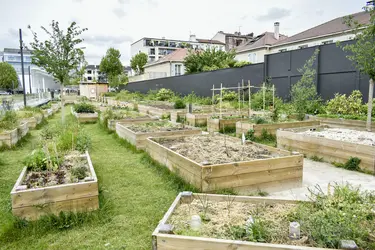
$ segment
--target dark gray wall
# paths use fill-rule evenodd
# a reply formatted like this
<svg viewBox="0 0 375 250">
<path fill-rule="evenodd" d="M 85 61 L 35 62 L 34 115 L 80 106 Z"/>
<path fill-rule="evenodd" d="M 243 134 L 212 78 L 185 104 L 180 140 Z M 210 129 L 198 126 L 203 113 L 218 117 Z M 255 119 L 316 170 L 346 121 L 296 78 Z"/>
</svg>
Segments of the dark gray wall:
<svg viewBox="0 0 375 250">
<path fill-rule="evenodd" d="M 238 83 L 243 80 L 247 82 L 249 80 L 251 81 L 251 85 L 258 85 L 263 82 L 264 64 L 260 63 L 261 64 L 256 64 L 245 66 L 241 68 L 235 68 L 225 69 L 208 72 L 171 77 L 162 78 L 137 82 L 128 84 L 125 88 L 130 91 L 137 91 L 142 93 L 146 93 L 150 90 L 157 90 L 161 88 L 165 88 L 173 90 L 175 92 L 185 95 L 189 94 L 193 91 L 200 96 L 212 96 L 212 88 L 214 84 L 216 88 L 220 87 L 221 82 L 226 87 L 231 87 L 238 86 Z"/>
<path fill-rule="evenodd" d="M 264 59 L 264 63 L 250 65 L 240 68 L 233 68 L 195 74 L 155 79 L 151 80 L 129 83 L 124 89 L 146 93 L 150 90 L 157 90 L 161 88 L 167 88 L 183 95 L 187 95 L 193 91 L 198 95 L 203 96 L 212 96 L 211 88 L 214 84 L 217 89 L 222 82 L 224 87 L 233 87 L 243 80 L 247 83 L 249 79 L 252 86 L 259 86 L 266 78 L 271 77 L 271 81 L 275 86 L 277 91 L 277 95 L 285 99 L 289 99 L 290 87 L 302 77 L 298 71 L 312 55 L 317 47 L 320 51 L 314 65 L 317 71 L 316 83 L 318 92 L 325 101 L 333 97 L 335 93 L 350 94 L 353 90 L 358 89 L 363 93 L 364 101 L 367 102 L 368 96 L 368 91 L 369 77 L 365 75 L 360 74 L 351 61 L 346 58 L 347 54 L 339 47 L 335 44 L 328 44 L 319 46 L 273 54 L 266 55 Z"/>
</svg>

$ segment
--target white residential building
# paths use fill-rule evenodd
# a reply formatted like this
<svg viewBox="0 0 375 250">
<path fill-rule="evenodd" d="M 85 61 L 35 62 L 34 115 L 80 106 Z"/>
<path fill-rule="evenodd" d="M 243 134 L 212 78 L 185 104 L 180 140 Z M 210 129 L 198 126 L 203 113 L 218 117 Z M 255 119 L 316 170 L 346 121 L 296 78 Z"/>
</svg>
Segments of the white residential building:
<svg viewBox="0 0 375 250">
<path fill-rule="evenodd" d="M 161 38 L 143 38 L 131 44 L 131 57 L 132 57 L 141 52 L 148 54 L 148 62 L 152 62 L 156 61 L 180 48 L 189 48 L 205 50 L 210 49 L 225 50 L 225 43 L 215 40 L 203 39 L 199 39 L 194 35 L 190 35 L 189 41 L 178 40 Z"/>
<path fill-rule="evenodd" d="M 344 16 L 333 19 L 327 22 L 304 31 L 290 37 L 287 37 L 279 33 L 279 24 L 278 22 L 273 25 L 275 29 L 273 33 L 269 32 L 264 33 L 243 45 L 236 47 L 236 59 L 242 61 L 248 61 L 252 63 L 259 63 L 264 62 L 264 55 L 272 53 L 276 53 L 293 50 L 301 49 L 314 46 L 351 40 L 353 37 L 353 30 L 345 24 L 344 20 L 345 16 Z M 359 24 L 368 24 L 370 20 L 370 14 L 367 12 L 360 12 L 351 15 Z"/>
<path fill-rule="evenodd" d="M 185 67 L 183 63 L 184 59 L 188 54 L 188 49 L 184 49 L 180 48 L 156 61 L 147 63 L 144 67 L 144 74 L 128 78 L 130 82 L 145 80 L 160 78 L 166 77 L 183 75 L 185 72 Z"/>
</svg>

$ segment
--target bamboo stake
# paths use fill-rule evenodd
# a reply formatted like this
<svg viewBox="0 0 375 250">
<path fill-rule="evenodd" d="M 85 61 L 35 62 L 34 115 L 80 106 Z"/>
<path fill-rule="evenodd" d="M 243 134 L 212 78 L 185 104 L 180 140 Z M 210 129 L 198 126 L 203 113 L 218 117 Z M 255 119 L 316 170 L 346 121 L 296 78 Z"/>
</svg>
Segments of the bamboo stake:
<svg viewBox="0 0 375 250">
<path fill-rule="evenodd" d="M 213 84 L 212 93 L 212 106 L 211 110 L 212 108 L 212 113 L 215 114 L 215 110 L 214 95 L 214 86 Z"/>
<path fill-rule="evenodd" d="M 248 93 L 249 99 L 248 97 L 249 107 L 249 119 L 251 116 L 251 89 L 250 80 L 248 80 Z"/>
<path fill-rule="evenodd" d="M 273 110 L 275 107 L 275 87 L 273 84 L 272 88 L 273 94 L 273 104 L 272 102 L 273 106 Z"/>
<path fill-rule="evenodd" d="M 265 83 L 263 83 L 263 113 L 265 110 L 265 93 L 266 95 L 265 90 Z"/>
<path fill-rule="evenodd" d="M 239 108 L 238 106 L 239 112 L 240 115 L 241 113 L 241 103 L 239 102 L 241 102 L 240 87 L 240 83 L 238 83 L 238 102 Z"/>
<path fill-rule="evenodd" d="M 220 113 L 219 117 L 221 120 L 222 116 L 222 84 L 221 82 L 220 93 Z"/>
<path fill-rule="evenodd" d="M 244 111 L 245 109 L 245 104 L 244 95 L 245 97 L 244 88 L 244 81 L 242 78 L 242 92 L 241 90 L 242 94 L 242 100 Z"/>
</svg>

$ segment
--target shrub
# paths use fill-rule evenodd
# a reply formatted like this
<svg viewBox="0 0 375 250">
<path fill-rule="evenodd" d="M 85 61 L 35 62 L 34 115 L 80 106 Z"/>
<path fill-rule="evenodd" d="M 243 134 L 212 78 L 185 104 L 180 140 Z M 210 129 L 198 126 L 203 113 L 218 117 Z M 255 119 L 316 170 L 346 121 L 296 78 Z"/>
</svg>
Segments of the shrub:
<svg viewBox="0 0 375 250">
<path fill-rule="evenodd" d="M 362 105 L 362 95 L 360 91 L 356 90 L 354 90 L 348 98 L 345 94 L 339 95 L 341 94 L 336 93 L 333 99 L 329 100 L 327 104 L 326 110 L 328 114 L 350 115 L 365 115 L 367 112 L 367 105 Z"/>
<path fill-rule="evenodd" d="M 307 60 L 303 68 L 297 70 L 302 74 L 301 78 L 297 83 L 293 85 L 290 93 L 292 102 L 295 110 L 297 113 L 297 119 L 302 121 L 305 117 L 305 114 L 310 113 L 316 113 L 319 111 L 313 110 L 321 106 L 322 101 L 316 90 L 315 82 L 316 70 L 314 66 L 315 61 L 319 51 L 317 48 L 311 58 Z"/>
<path fill-rule="evenodd" d="M 250 129 L 245 135 L 246 140 L 255 141 L 255 134 L 254 136 L 255 131 L 252 129 Z"/>
<path fill-rule="evenodd" d="M 75 103 L 74 108 L 75 112 L 80 113 L 95 113 L 95 107 L 91 104 L 84 102 L 76 104 Z"/>
<path fill-rule="evenodd" d="M 186 108 L 186 105 L 182 99 L 179 99 L 175 101 L 174 105 L 174 109 L 182 109 Z"/>
<path fill-rule="evenodd" d="M 256 116 L 253 118 L 252 119 L 255 124 L 266 124 L 268 123 L 266 119 L 262 117 L 258 116 Z"/>
<path fill-rule="evenodd" d="M 42 110 L 51 109 L 52 105 L 51 101 L 50 103 L 49 101 L 48 103 L 43 105 L 40 107 Z"/>
<path fill-rule="evenodd" d="M 91 146 L 91 139 L 83 130 L 79 131 L 76 137 L 75 149 L 80 152 L 84 152 L 90 148 Z"/>
<path fill-rule="evenodd" d="M 70 171 L 73 176 L 80 180 L 84 179 L 86 176 L 87 168 L 84 166 L 75 166 L 73 167 L 72 167 Z"/>
<path fill-rule="evenodd" d="M 17 115 L 18 114 L 14 111 L 6 111 L 2 117 L 0 117 L 0 131 L 3 130 L 10 130 L 15 128 L 18 126 L 19 122 Z"/>
<path fill-rule="evenodd" d="M 160 101 L 168 101 L 174 98 L 175 95 L 172 90 L 163 88 L 159 90 L 156 95 L 156 99 Z"/>
<path fill-rule="evenodd" d="M 222 101 L 234 101 L 238 99 L 238 94 L 234 91 L 223 90 L 222 93 Z"/>
<path fill-rule="evenodd" d="M 237 61 L 234 65 L 234 67 L 238 67 L 236 68 L 242 67 L 248 65 L 252 64 L 250 63 L 252 62 L 244 61 Z"/>
</svg>

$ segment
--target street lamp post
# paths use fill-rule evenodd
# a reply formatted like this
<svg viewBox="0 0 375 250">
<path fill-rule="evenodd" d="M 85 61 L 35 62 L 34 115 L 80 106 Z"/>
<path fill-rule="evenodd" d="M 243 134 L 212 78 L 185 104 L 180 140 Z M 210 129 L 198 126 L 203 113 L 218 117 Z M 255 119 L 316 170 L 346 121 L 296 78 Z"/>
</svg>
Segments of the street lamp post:
<svg viewBox="0 0 375 250">
<path fill-rule="evenodd" d="M 23 30 L 19 29 L 20 48 L 21 57 L 21 61 L 22 77 L 23 90 L 24 100 L 24 107 L 26 107 L 26 95 L 25 82 L 24 71 L 23 54 L 23 46 L 22 35 L 22 31 Z"/>
</svg>

